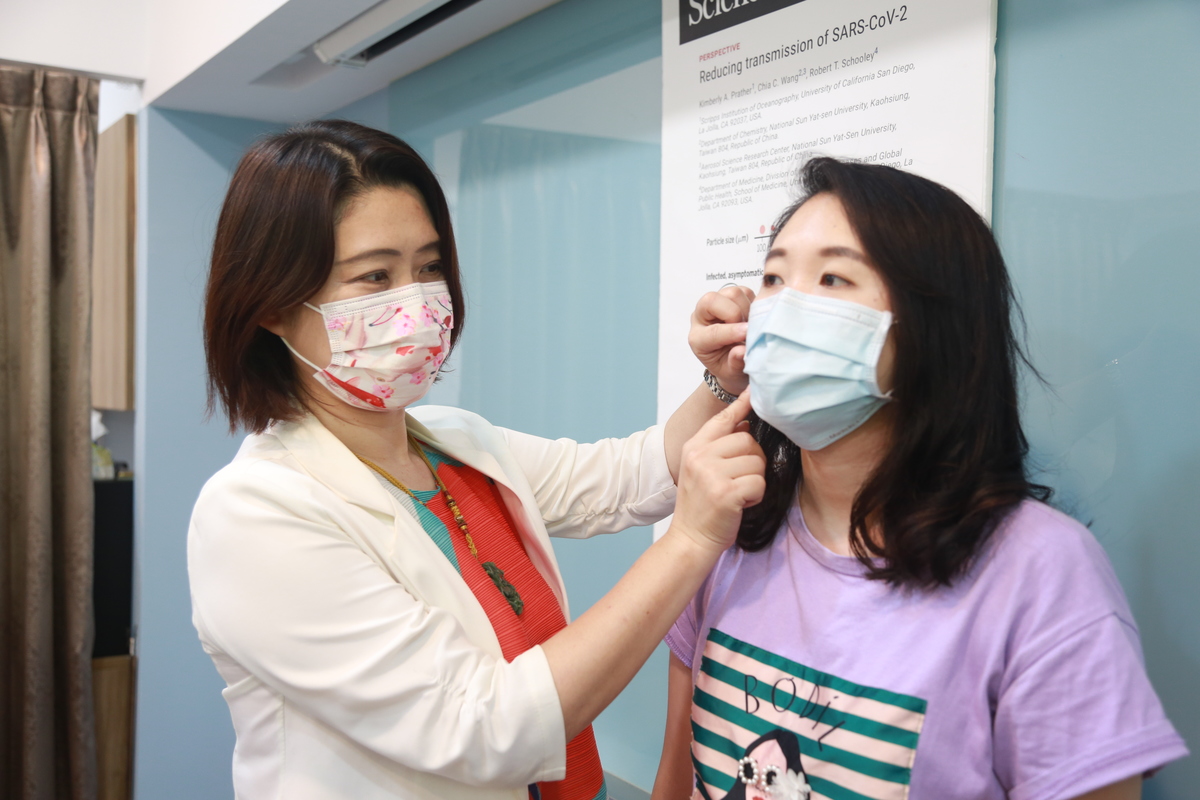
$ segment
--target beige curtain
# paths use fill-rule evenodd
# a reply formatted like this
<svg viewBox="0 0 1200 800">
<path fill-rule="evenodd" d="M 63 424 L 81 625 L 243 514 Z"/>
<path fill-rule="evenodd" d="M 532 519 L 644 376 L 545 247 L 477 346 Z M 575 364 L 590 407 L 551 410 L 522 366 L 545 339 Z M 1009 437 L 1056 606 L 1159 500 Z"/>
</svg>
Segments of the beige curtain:
<svg viewBox="0 0 1200 800">
<path fill-rule="evenodd" d="M 90 261 L 98 88 L 97 81 L 51 71 L 0 66 L 0 798 L 11 800 L 94 800 L 97 790 L 90 660 L 93 636 L 92 587 L 92 487 L 90 473 Z"/>
</svg>

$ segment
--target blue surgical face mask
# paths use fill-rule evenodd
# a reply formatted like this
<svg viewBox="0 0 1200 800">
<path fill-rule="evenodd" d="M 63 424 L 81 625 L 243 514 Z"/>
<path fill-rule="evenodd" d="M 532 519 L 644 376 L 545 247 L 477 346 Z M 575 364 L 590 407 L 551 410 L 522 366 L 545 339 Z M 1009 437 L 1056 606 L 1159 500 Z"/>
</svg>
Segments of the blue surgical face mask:
<svg viewBox="0 0 1200 800">
<path fill-rule="evenodd" d="M 859 304 L 786 289 L 752 304 L 748 324 L 745 363 L 751 394 L 751 405 L 758 416 L 805 450 L 819 450 L 857 429 L 891 397 L 878 386 L 877 365 L 893 319 L 891 312 L 878 311 Z"/>
</svg>

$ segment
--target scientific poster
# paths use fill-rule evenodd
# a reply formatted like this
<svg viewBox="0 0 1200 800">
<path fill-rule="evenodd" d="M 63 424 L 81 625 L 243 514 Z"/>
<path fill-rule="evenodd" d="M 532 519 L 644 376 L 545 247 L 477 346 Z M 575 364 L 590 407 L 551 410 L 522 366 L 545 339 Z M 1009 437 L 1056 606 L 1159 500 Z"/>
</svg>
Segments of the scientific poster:
<svg viewBox="0 0 1200 800">
<path fill-rule="evenodd" d="M 686 343 L 690 315 L 701 294 L 735 282 L 758 290 L 773 221 L 797 195 L 794 178 L 801 162 L 812 155 L 830 155 L 892 165 L 937 180 L 961 194 L 985 216 L 990 214 L 993 115 L 995 18 L 994 0 L 720 0 L 664 0 L 661 243 L 658 416 L 661 423 L 698 384 L 703 372 Z"/>
</svg>

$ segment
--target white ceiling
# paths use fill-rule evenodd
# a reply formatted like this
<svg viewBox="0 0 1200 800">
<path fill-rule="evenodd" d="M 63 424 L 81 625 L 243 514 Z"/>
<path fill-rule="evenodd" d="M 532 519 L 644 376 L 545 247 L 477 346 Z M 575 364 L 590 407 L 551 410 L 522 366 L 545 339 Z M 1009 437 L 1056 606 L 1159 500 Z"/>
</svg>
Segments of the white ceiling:
<svg viewBox="0 0 1200 800">
<path fill-rule="evenodd" d="M 309 51 L 311 45 L 373 6 L 376 0 L 289 0 L 208 61 L 155 99 L 154 106 L 290 123 L 322 115 L 376 92 L 396 80 L 557 2 L 553 0 L 482 0 L 424 33 L 404 43 L 360 68 L 324 65 Z"/>
</svg>

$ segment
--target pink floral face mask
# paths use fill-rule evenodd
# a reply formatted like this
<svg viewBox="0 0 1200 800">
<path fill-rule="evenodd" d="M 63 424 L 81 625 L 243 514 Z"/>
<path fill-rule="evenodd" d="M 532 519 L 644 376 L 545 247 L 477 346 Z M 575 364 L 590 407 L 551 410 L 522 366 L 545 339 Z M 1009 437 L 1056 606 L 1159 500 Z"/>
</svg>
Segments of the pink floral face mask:
<svg viewBox="0 0 1200 800">
<path fill-rule="evenodd" d="M 430 283 L 414 283 L 395 289 L 349 300 L 323 304 L 319 309 L 306 303 L 307 307 L 322 314 L 332 353 L 331 362 L 325 369 L 318 367 L 285 342 L 291 352 L 315 370 L 314 377 L 333 394 L 353 407 L 378 411 L 402 409 L 424 396 L 434 379 L 449 349 L 453 315 L 447 283 L 441 281 Z"/>
</svg>

